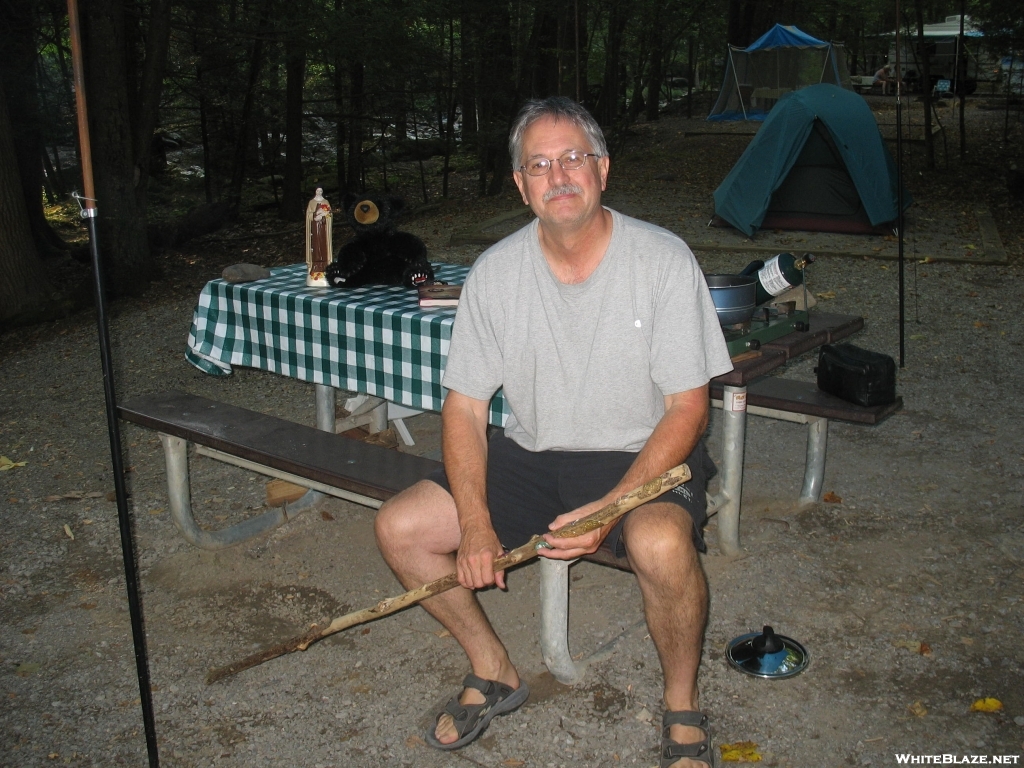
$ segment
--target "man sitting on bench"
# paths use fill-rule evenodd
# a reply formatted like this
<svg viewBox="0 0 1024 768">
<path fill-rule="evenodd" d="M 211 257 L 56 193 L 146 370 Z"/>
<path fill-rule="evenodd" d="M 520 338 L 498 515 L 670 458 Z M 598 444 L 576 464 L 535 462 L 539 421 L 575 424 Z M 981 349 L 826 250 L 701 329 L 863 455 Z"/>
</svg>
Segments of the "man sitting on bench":
<svg viewBox="0 0 1024 768">
<path fill-rule="evenodd" d="M 697 553 L 704 550 L 705 494 L 709 463 L 701 439 L 708 420 L 708 381 L 732 368 L 708 288 L 689 248 L 672 233 L 601 207 L 610 164 L 600 127 L 582 107 L 561 96 L 526 104 L 513 127 L 509 143 L 515 182 L 537 220 L 483 253 L 468 276 L 456 318 L 443 384 L 450 390 L 443 408 L 444 469 L 384 504 L 375 523 L 378 543 L 388 564 L 406 587 L 417 586 L 456 570 L 462 587 L 424 601 L 423 606 L 448 629 L 467 653 L 472 671 L 425 737 L 437 749 L 456 749 L 474 740 L 495 715 L 510 712 L 525 701 L 529 693 L 471 590 L 504 585 L 504 573 L 493 571 L 493 559 L 545 529 L 554 529 L 592 512 L 686 460 L 692 481 L 634 510 L 615 525 L 574 539 L 548 538 L 547 558 L 572 559 L 594 552 L 602 543 L 626 555 L 639 581 L 647 624 L 663 667 L 665 715 L 661 765 L 682 768 L 711 764 L 709 724 L 699 709 L 696 682 L 708 602 L 707 586 Z M 513 413 L 504 431 L 486 440 L 489 400 L 500 386 Z"/>
</svg>

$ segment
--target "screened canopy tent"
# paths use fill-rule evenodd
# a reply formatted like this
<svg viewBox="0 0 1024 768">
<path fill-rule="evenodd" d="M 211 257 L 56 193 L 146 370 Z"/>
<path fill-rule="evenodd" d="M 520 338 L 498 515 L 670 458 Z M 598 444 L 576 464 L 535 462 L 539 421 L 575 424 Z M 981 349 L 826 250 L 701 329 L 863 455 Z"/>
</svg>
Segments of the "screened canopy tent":
<svg viewBox="0 0 1024 768">
<path fill-rule="evenodd" d="M 784 95 L 723 182 L 714 193 L 716 221 L 731 225 L 751 237 L 757 229 L 788 229 L 848 233 L 883 233 L 891 230 L 898 215 L 896 166 L 882 138 L 872 112 L 860 95 L 829 84 L 818 84 Z M 904 207 L 910 204 L 910 196 L 904 191 Z"/>
<path fill-rule="evenodd" d="M 784 94 L 818 83 L 828 83 L 847 88 L 851 86 L 846 64 L 845 52 L 842 46 L 817 39 L 792 26 L 777 24 L 746 49 L 730 46 L 724 81 L 719 97 L 707 120 L 711 121 L 764 120 L 771 109 Z"/>
</svg>

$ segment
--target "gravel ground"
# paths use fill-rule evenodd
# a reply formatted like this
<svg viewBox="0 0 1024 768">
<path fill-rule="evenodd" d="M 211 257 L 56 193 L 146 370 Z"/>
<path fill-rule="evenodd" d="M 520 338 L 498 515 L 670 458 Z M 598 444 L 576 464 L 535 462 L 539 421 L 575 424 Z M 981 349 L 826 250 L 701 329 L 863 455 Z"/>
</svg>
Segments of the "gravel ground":
<svg viewBox="0 0 1024 768">
<path fill-rule="evenodd" d="M 796 509 L 803 465 L 804 427 L 752 417 L 748 420 L 741 557 L 728 559 L 717 551 L 713 519 L 705 565 L 713 597 L 699 685 L 717 744 L 751 742 L 766 766 L 896 766 L 896 754 L 1021 755 L 1024 751 L 1024 519 L 1024 451 L 1020 328 L 1006 289 L 1022 280 L 1020 207 L 993 189 L 987 199 L 1012 259 L 1007 266 L 912 262 L 907 268 L 907 364 L 898 376 L 905 409 L 875 428 L 832 423 L 824 488 L 842 501 Z M 170 766 L 651 766 L 657 763 L 660 673 L 633 576 L 584 562 L 573 567 L 570 646 L 581 655 L 615 644 L 576 687 L 560 686 L 544 670 L 538 645 L 537 568 L 528 565 L 510 574 L 508 594 L 491 590 L 481 596 L 534 695 L 519 712 L 494 721 L 482 739 L 457 753 L 438 753 L 421 742 L 430 712 L 455 691 L 467 667 L 455 642 L 418 608 L 344 633 L 210 687 L 202 682 L 206 671 L 303 630 L 309 622 L 364 606 L 401 591 L 372 544 L 373 511 L 334 499 L 252 544 L 217 553 L 199 552 L 182 541 L 169 518 L 160 447 L 154 434 L 127 424 L 123 429 L 161 759 Z M 146 764 L 115 509 L 94 320 L 85 314 L 2 337 L 0 352 L 0 454 L 25 464 L 0 473 L 0 766 Z M 169 277 L 140 299 L 117 302 L 111 313 L 119 397 L 173 388 L 314 424 L 312 385 L 242 368 L 229 378 L 205 377 L 181 356 L 196 295 L 202 282 L 237 260 L 290 261 L 285 248 L 227 240 L 231 232 L 165 258 Z M 824 310 L 862 314 L 867 323 L 856 344 L 898 355 L 897 267 L 888 261 L 822 256 L 809 278 Z M 765 682 L 731 671 L 722 656 L 727 640 L 766 624 L 802 642 L 812 655 L 809 669 L 791 680 Z M 263 507 L 264 478 L 202 458 L 193 458 L 193 500 L 203 521 L 222 526 Z M 683 217 L 742 148 L 729 136 L 713 146 L 682 140 L 673 145 L 686 169 L 677 201 L 663 195 L 651 217 L 666 222 Z M 451 234 L 513 207 L 513 196 L 461 202 L 410 222 L 438 260 L 470 262 L 480 248 L 444 246 Z M 638 208 L 649 204 L 643 175 L 665 160 L 643 125 L 623 152 L 620 197 Z M 422 454 L 438 450 L 438 416 L 427 414 L 408 421 Z M 735 271 L 748 260 L 741 253 L 699 253 L 706 272 Z M 813 379 L 812 359 L 788 365 L 786 376 Z M 998 713 L 970 712 L 983 696 L 1003 702 Z M 967 189 L 974 170 L 934 186 Z M 928 202 L 954 216 L 959 197 Z M 990 174 L 1001 149 L 986 154 Z M 708 442 L 718 454 L 717 423 Z"/>
</svg>

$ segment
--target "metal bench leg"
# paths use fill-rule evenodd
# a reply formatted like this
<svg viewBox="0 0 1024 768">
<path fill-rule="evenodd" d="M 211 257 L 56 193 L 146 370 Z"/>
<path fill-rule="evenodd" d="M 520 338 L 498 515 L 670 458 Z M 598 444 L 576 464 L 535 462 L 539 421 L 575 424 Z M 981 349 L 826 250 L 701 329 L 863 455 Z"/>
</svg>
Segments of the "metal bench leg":
<svg viewBox="0 0 1024 768">
<path fill-rule="evenodd" d="M 197 547 L 208 550 L 218 550 L 241 542 L 277 527 L 289 519 L 284 509 L 274 509 L 219 531 L 204 531 L 198 526 L 191 509 L 187 444 L 185 439 L 159 433 L 164 448 L 168 485 L 169 503 L 172 519 L 186 540 Z"/>
<path fill-rule="evenodd" d="M 804 505 L 820 501 L 822 490 L 827 447 L 828 420 L 824 418 L 813 418 L 808 421 L 808 426 L 805 471 L 803 486 L 798 503 Z"/>
<path fill-rule="evenodd" d="M 583 670 L 577 667 L 570 654 L 568 646 L 568 619 L 569 567 L 573 562 L 540 557 L 541 645 L 543 660 L 551 674 L 561 683 L 571 685 L 582 679 Z"/>
<path fill-rule="evenodd" d="M 718 533 L 719 547 L 727 557 L 740 554 L 739 524 L 744 452 L 746 409 L 746 387 L 725 386 L 723 396 L 723 457 L 721 469 L 721 490 L 714 499 L 718 517 Z"/>
</svg>

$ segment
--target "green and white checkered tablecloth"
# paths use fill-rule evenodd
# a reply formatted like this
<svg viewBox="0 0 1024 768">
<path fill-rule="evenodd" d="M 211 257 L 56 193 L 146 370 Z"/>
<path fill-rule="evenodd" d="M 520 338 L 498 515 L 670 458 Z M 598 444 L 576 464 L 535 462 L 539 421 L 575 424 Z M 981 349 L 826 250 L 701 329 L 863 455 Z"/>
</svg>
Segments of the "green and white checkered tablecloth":
<svg viewBox="0 0 1024 768">
<path fill-rule="evenodd" d="M 272 269 L 271 278 L 237 285 L 214 279 L 201 292 L 189 335 L 186 359 L 201 370 L 212 375 L 230 375 L 233 366 L 252 367 L 340 389 L 364 393 L 419 410 L 440 411 L 445 393 L 441 384 L 455 313 L 454 309 L 421 310 L 414 289 L 378 285 L 344 290 L 305 287 L 305 264 Z M 469 268 L 435 263 L 436 279 L 452 283 L 463 283 Z M 507 405 L 499 392 L 491 402 L 490 423 L 502 425 L 508 415 Z"/>
</svg>

